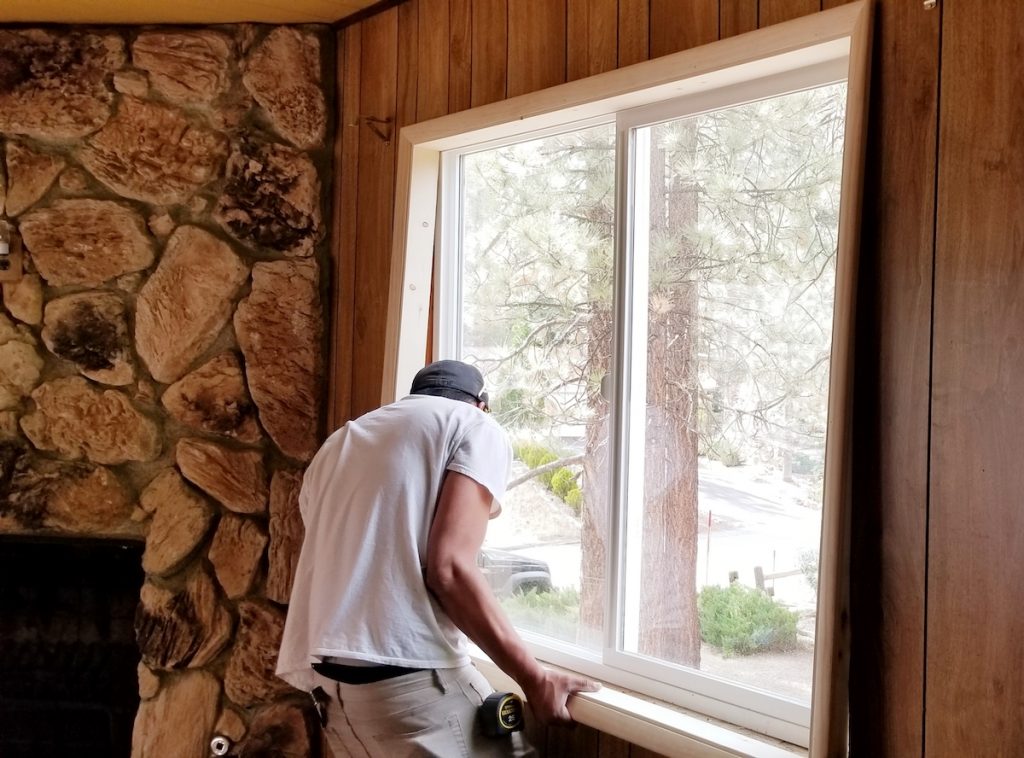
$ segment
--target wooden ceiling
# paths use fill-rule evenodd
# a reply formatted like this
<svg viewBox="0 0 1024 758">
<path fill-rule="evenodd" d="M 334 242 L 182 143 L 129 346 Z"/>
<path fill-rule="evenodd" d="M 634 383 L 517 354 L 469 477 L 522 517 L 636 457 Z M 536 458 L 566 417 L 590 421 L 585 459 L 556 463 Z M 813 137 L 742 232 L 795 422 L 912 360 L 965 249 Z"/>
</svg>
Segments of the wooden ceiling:
<svg viewBox="0 0 1024 758">
<path fill-rule="evenodd" d="M 375 4 L 379 0 L 0 0 L 0 23 L 23 22 L 139 24 L 208 24 L 238 22 L 296 23 L 329 23 L 341 20 Z"/>
</svg>

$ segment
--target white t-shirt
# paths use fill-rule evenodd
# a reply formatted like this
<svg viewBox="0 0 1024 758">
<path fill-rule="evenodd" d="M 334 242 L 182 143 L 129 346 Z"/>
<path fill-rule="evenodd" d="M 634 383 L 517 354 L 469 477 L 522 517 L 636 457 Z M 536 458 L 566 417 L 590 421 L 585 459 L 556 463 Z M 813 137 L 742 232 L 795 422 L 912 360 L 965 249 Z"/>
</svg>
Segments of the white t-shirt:
<svg viewBox="0 0 1024 758">
<path fill-rule="evenodd" d="M 429 593 L 424 582 L 428 536 L 444 475 L 449 470 L 464 474 L 487 488 L 493 497 L 491 517 L 498 515 L 511 464 L 511 447 L 502 428 L 473 404 L 434 396 L 411 395 L 347 423 L 324 443 L 305 472 L 299 502 L 306 533 L 295 575 L 276 674 L 301 690 L 312 688 L 311 663 L 328 656 L 356 663 L 394 665 L 417 668 L 450 668 L 467 664 L 466 639 Z"/>
</svg>

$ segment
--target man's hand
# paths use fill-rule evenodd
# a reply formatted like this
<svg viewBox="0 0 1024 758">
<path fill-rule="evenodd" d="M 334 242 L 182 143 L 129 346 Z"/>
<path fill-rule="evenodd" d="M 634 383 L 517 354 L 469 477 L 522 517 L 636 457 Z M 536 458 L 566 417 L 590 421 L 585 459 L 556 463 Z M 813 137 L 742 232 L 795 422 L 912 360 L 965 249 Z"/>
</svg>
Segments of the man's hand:
<svg viewBox="0 0 1024 758">
<path fill-rule="evenodd" d="M 565 725 L 573 723 L 567 707 L 568 698 L 574 693 L 596 691 L 601 688 L 601 684 L 576 675 L 565 674 L 542 668 L 539 676 L 519 683 L 523 688 L 526 699 L 534 716 L 541 725 Z"/>
</svg>

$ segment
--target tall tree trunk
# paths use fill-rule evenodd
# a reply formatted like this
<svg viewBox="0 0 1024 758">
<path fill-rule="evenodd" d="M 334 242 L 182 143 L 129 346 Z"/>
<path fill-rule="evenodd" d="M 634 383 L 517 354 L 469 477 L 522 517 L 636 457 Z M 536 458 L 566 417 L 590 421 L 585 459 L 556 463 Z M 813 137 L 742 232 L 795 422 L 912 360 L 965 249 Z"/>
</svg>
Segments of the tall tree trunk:
<svg viewBox="0 0 1024 758">
<path fill-rule="evenodd" d="M 671 157 L 656 149 L 652 160 L 651 237 L 673 240 L 660 261 L 652 250 L 651 266 L 670 273 L 667 283 L 653 285 L 649 304 L 647 405 L 642 556 L 639 652 L 643 654 L 698 668 L 700 661 L 700 641 L 696 599 L 697 531 L 697 456 L 696 355 L 698 290 L 690 270 L 695 253 L 684 239 L 683 230 L 693 228 L 697 211 L 695 189 L 672 175 Z M 611 506 L 608 485 L 608 400 L 596 392 L 591 399 L 592 419 L 587 428 L 582 532 L 580 642 L 601 644 L 595 634 L 605 626 L 605 570 Z M 610 371 L 611 305 L 594 303 L 588 329 L 590 369 L 603 376 Z M 693 150 L 693 126 L 682 125 L 691 132 L 683 143 Z"/>
<path fill-rule="evenodd" d="M 609 403 L 600 391 L 595 391 L 589 399 L 592 415 L 586 431 L 586 455 L 584 462 L 581 551 L 580 643 L 595 647 L 602 646 L 601 632 L 604 627 L 605 600 L 606 546 L 610 512 L 608 468 L 609 440 Z M 590 363 L 597 376 L 606 377 L 610 371 L 611 304 L 595 304 L 593 313 L 588 323 L 588 343 L 591 347 Z"/>
<path fill-rule="evenodd" d="M 686 178 L 673 173 L 673 156 L 662 148 L 653 148 L 651 172 L 651 287 L 648 306 L 647 402 L 639 648 L 641 654 L 694 667 L 700 664 L 700 639 L 696 597 L 696 574 L 698 525 L 697 468 L 698 458 L 696 373 L 698 309 L 698 292 L 693 272 L 696 255 L 683 233 L 695 226 L 697 211 L 695 188 Z M 683 122 L 682 149 L 694 149 L 695 126 Z"/>
</svg>

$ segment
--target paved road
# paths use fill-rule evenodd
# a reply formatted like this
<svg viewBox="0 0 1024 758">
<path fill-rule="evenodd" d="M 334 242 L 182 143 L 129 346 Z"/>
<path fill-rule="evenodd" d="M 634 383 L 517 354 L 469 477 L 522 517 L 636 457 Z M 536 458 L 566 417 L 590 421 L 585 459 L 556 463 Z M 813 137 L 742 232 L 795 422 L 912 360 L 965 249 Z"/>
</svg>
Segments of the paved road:
<svg viewBox="0 0 1024 758">
<path fill-rule="evenodd" d="M 744 488 L 742 483 L 702 471 L 699 487 L 699 532 L 697 578 L 699 584 L 727 584 L 729 571 L 739 571 L 741 583 L 754 585 L 754 567 L 760 565 L 767 574 L 798 568 L 801 553 L 818 548 L 820 529 L 820 511 L 795 504 L 783 503 Z M 546 561 L 551 568 L 553 583 L 557 586 L 579 587 L 580 545 L 577 541 L 567 543 L 517 547 L 516 552 Z M 776 598 L 795 605 L 809 607 L 813 605 L 814 593 L 802 575 L 775 580 Z M 708 533 L 708 512 L 711 516 L 710 540 Z"/>
</svg>

